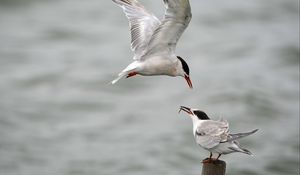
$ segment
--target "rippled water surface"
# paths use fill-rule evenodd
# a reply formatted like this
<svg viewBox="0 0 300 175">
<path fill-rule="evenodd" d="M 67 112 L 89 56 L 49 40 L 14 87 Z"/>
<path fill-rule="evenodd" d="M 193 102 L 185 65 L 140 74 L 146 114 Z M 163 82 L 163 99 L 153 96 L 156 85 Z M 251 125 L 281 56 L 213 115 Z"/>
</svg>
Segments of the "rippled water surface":
<svg viewBox="0 0 300 175">
<path fill-rule="evenodd" d="M 215 120 L 222 116 L 230 122 L 232 132 L 247 131 L 259 127 L 260 131 L 240 142 L 254 153 L 253 157 L 241 154 L 232 154 L 221 157 L 227 162 L 227 174 L 236 175 L 266 175 L 299 174 L 299 16 L 299 3 L 295 0 L 257 0 L 247 1 L 231 0 L 227 1 L 219 0 L 211 1 L 191 0 L 193 19 L 177 45 L 177 53 L 188 61 L 190 68 L 194 89 L 190 91 L 183 78 L 157 77 L 138 77 L 122 80 L 113 86 L 108 84 L 131 60 L 132 55 L 129 45 L 129 36 L 127 20 L 120 9 L 109 0 L 59 0 L 0 0 L 0 175 L 77 175 L 111 175 L 118 174 L 131 175 L 152 174 L 195 175 L 201 172 L 201 160 L 210 154 L 196 145 L 192 135 L 192 122 L 186 115 L 177 113 L 180 104 L 204 110 Z M 161 0 L 154 1 L 142 0 L 146 6 L 160 16 L 164 13 Z"/>
</svg>

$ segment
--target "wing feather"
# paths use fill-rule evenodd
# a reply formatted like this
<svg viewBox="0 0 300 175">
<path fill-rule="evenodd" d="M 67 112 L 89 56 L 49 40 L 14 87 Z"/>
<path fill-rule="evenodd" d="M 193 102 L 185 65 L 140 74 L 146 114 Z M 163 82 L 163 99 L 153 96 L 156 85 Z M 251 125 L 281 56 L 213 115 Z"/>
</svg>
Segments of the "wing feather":
<svg viewBox="0 0 300 175">
<path fill-rule="evenodd" d="M 200 125 L 198 127 L 196 130 L 195 139 L 196 137 L 196 142 L 201 146 L 207 149 L 213 148 L 222 142 L 226 140 L 227 140 L 229 129 L 229 125 L 227 121 L 215 121 L 209 120 L 204 122 Z"/>
<path fill-rule="evenodd" d="M 136 0 L 112 0 L 121 7 L 129 21 L 129 24 L 131 32 L 131 48 L 134 53 L 135 54 L 134 59 L 139 59 L 144 53 L 149 42 L 151 37 L 156 29 L 157 29 L 161 22 L 160 21 L 156 16 L 146 10 L 143 5 Z"/>
<path fill-rule="evenodd" d="M 167 52 L 174 53 L 176 46 L 177 43 L 182 34 L 187 27 L 190 21 L 192 16 L 190 7 L 189 0 L 164 0 L 165 6 L 166 8 L 164 17 L 161 24 L 159 26 L 154 32 L 149 43 L 148 50 L 146 54 L 149 55 L 160 52 Z"/>
</svg>

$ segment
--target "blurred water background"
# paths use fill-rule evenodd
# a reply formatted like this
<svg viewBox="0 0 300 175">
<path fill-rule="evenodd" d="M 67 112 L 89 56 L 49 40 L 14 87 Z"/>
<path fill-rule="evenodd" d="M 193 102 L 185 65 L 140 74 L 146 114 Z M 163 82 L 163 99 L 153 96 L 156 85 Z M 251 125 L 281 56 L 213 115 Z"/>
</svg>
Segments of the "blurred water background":
<svg viewBox="0 0 300 175">
<path fill-rule="evenodd" d="M 201 160 L 208 156 L 208 152 L 198 147 L 194 141 L 192 134 L 192 122 L 186 114 L 177 114 L 180 104 L 204 110 L 215 120 L 222 116 L 231 123 L 231 132 L 248 131 L 259 127 L 259 132 L 241 141 L 242 145 L 255 153 L 253 157 L 241 154 L 232 154 L 221 157 L 227 162 L 227 174 L 236 175 L 270 175 L 299 174 L 299 5 L 299 0 L 253 0 L 249 1 L 231 0 L 191 0 L 193 19 L 177 45 L 177 53 L 188 61 L 190 68 L 194 89 L 190 91 L 183 78 L 159 77 L 136 77 L 120 81 L 115 85 L 107 85 L 131 61 L 132 53 L 129 46 L 130 38 L 127 20 L 121 9 L 109 0 L 0 0 L 0 175 L 114 175 L 118 174 L 129 175 L 153 174 L 194 175 L 201 173 Z M 159 16 L 164 15 L 162 1 L 143 0 L 144 5 Z"/>
</svg>

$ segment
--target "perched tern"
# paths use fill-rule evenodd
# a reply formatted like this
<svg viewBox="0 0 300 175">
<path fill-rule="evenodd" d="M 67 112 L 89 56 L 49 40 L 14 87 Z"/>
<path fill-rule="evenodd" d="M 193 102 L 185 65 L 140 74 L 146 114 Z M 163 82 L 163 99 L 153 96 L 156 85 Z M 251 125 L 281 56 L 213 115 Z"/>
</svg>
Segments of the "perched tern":
<svg viewBox="0 0 300 175">
<path fill-rule="evenodd" d="M 129 21 L 129 25 L 131 30 L 131 48 L 134 53 L 133 62 L 126 67 L 123 71 L 119 73 L 117 78 L 110 83 L 114 84 L 124 76 L 128 78 L 138 74 L 145 76 L 159 75 L 178 76 L 184 77 L 190 88 L 192 88 L 192 84 L 189 73 L 189 66 L 182 57 L 174 55 L 177 42 L 184 31 L 187 27 L 192 17 L 189 0 L 163 0 L 165 7 L 165 14 L 162 20 L 160 20 L 150 12 L 144 8 L 142 4 L 136 0 L 111 0 L 122 8 Z"/>
<path fill-rule="evenodd" d="M 181 106 L 179 112 L 182 110 L 186 112 L 192 119 L 193 123 L 193 133 L 197 144 L 210 152 L 210 157 L 203 162 L 208 161 L 210 162 L 218 160 L 219 157 L 223 154 L 227 154 L 237 152 L 246 153 L 244 154 L 253 155 L 250 151 L 244 148 L 240 147 L 240 146 L 237 140 L 252 134 L 256 132 L 259 129 L 256 129 L 250 132 L 233 134 L 229 134 L 229 125 L 227 121 L 222 118 L 217 121 L 210 120 L 206 113 L 197 109 L 191 109 L 187 107 Z M 212 153 L 218 153 L 218 157 L 215 159 L 212 158 Z"/>
</svg>

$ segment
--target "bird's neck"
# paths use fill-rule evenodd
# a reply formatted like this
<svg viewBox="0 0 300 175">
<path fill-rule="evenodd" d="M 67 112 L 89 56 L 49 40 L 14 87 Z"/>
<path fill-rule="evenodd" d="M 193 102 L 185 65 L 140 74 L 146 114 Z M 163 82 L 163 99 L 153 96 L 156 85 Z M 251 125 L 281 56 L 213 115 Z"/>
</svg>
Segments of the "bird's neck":
<svg viewBox="0 0 300 175">
<path fill-rule="evenodd" d="M 193 134 L 195 135 L 197 128 L 202 121 L 196 118 L 192 118 L 193 126 Z"/>
</svg>

